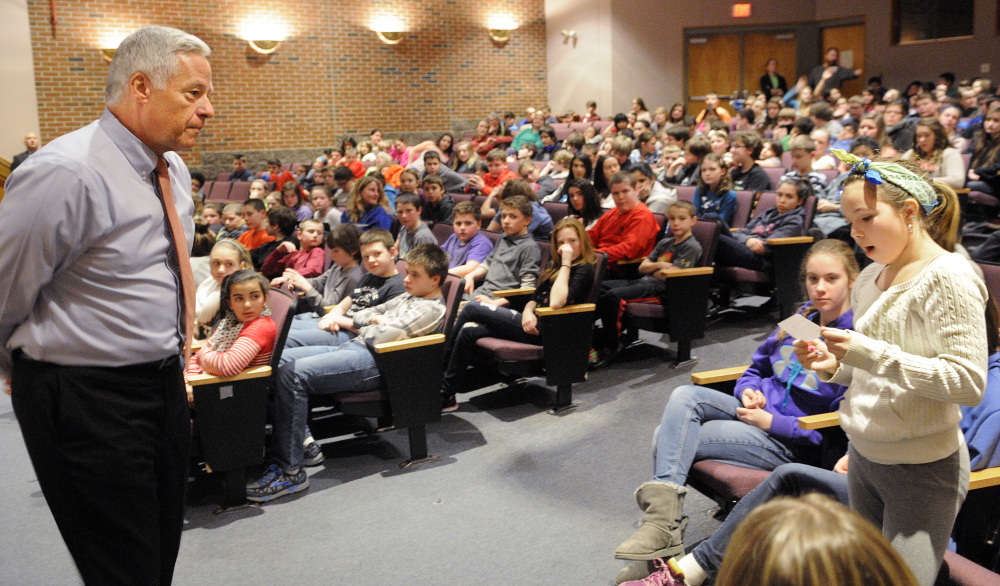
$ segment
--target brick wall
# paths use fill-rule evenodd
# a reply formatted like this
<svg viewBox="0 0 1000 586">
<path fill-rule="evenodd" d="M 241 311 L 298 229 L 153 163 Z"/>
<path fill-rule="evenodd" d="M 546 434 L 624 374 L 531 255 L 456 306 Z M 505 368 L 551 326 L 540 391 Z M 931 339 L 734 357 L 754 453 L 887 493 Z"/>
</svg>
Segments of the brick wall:
<svg viewBox="0 0 1000 586">
<path fill-rule="evenodd" d="M 380 128 L 387 133 L 452 130 L 451 120 L 482 117 L 489 110 L 510 109 L 518 111 L 546 100 L 544 0 L 479 0 L 471 3 L 454 0 L 374 0 L 332 4 L 318 0 L 261 0 L 251 3 L 232 0 L 118 0 L 111 2 L 57 0 L 57 26 L 49 25 L 49 1 L 29 0 L 41 135 L 45 142 L 96 119 L 101 114 L 107 66 L 98 50 L 107 36 L 120 38 L 135 28 L 155 24 L 178 27 L 200 37 L 212 47 L 215 117 L 201 134 L 196 149 L 184 156 L 190 165 L 200 167 L 205 153 L 206 171 L 233 152 L 267 152 L 287 147 L 330 147 L 340 135 Z M 256 20 L 286 28 L 288 37 L 272 56 L 254 54 L 242 37 L 244 24 Z M 399 45 L 382 44 L 369 27 L 386 16 L 401 21 L 408 34 Z M 486 33 L 490 17 L 507 14 L 518 26 L 506 45 L 495 44 Z"/>
</svg>

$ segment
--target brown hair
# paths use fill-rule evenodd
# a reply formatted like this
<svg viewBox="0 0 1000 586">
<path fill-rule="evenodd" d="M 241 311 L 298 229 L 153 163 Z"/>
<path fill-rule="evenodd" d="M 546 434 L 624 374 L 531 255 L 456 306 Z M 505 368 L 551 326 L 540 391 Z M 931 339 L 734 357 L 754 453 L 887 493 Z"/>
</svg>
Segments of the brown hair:
<svg viewBox="0 0 1000 586">
<path fill-rule="evenodd" d="M 799 498 L 779 497 L 755 509 L 738 527 L 731 540 L 716 581 L 716 586 L 805 586 L 835 584 L 842 586 L 916 586 L 917 581 L 898 553 L 876 527 L 856 513 L 826 496 L 814 493 Z"/>
<path fill-rule="evenodd" d="M 726 171 L 726 167 L 723 161 L 722 155 L 715 153 L 709 153 L 702 161 L 701 165 L 707 162 L 713 162 L 717 163 L 723 172 L 720 180 L 717 186 L 713 189 L 709 189 L 708 185 L 703 180 L 701 174 L 701 167 L 699 167 L 697 180 L 699 187 L 703 193 L 709 193 L 724 194 L 731 190 L 734 184 L 731 175 Z"/>
<path fill-rule="evenodd" d="M 505 208 L 510 208 L 518 210 L 526 218 L 531 218 L 533 214 L 531 203 L 527 198 L 521 195 L 516 195 L 502 199 L 500 203 L 501 212 Z"/>
<path fill-rule="evenodd" d="M 366 206 L 361 196 L 363 189 L 368 185 L 373 183 L 378 186 L 379 194 L 379 199 L 377 204 L 385 209 L 392 216 L 394 211 L 389 208 L 389 203 L 381 183 L 375 176 L 367 175 L 357 180 L 351 190 L 346 209 L 351 222 L 359 222 L 364 216 L 366 212 Z"/>
<path fill-rule="evenodd" d="M 453 209 L 452 218 L 460 214 L 467 214 L 473 216 L 477 223 L 481 222 L 482 216 L 480 207 L 475 205 L 474 202 L 468 200 L 457 203 Z"/>
<path fill-rule="evenodd" d="M 824 239 L 815 243 L 808 249 L 800 267 L 800 281 L 802 285 L 803 294 L 808 298 L 806 283 L 807 275 L 806 267 L 810 259 L 817 254 L 827 254 L 840 260 L 851 284 L 853 283 L 860 271 L 859 266 L 852 250 L 845 242 L 837 239 Z M 799 308 L 798 313 L 811 320 L 818 318 L 819 310 L 810 301 Z M 788 334 L 780 328 L 776 338 L 780 340 Z"/>
<path fill-rule="evenodd" d="M 549 280 L 554 281 L 558 273 L 562 258 L 558 251 L 558 233 L 565 228 L 569 228 L 575 231 L 580 242 L 581 252 L 580 256 L 572 261 L 573 266 L 585 263 L 593 266 L 596 262 L 596 256 L 591 239 L 581 221 L 573 216 L 566 216 L 559 221 L 553 229 L 550 235 L 550 251 L 549 266 L 540 274 L 539 283 Z"/>
</svg>

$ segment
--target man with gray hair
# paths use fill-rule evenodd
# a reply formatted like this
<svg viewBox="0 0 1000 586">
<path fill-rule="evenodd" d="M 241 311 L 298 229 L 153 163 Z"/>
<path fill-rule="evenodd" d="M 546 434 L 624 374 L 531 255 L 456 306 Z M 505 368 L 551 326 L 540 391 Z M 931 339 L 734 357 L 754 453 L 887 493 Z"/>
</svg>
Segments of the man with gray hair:
<svg viewBox="0 0 1000 586">
<path fill-rule="evenodd" d="M 41 489 L 85 584 L 170 584 L 179 547 L 190 430 L 182 373 L 191 330 L 194 294 L 189 255 L 194 225 L 189 172 L 176 150 L 190 149 L 213 110 L 208 97 L 212 89 L 209 47 L 198 38 L 172 28 L 147 26 L 123 40 L 109 68 L 103 116 L 87 126 L 56 139 L 26 160 L 9 178 L 0 210 L 0 311 L 0 380 L 9 385 L 13 407 Z"/>
</svg>

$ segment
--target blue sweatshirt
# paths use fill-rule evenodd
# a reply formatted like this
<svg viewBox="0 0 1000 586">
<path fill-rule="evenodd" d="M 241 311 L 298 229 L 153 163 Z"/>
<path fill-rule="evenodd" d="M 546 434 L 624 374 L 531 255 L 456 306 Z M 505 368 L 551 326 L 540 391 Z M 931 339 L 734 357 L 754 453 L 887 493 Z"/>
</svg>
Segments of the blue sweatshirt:
<svg viewBox="0 0 1000 586">
<path fill-rule="evenodd" d="M 697 210 L 697 215 L 699 219 L 713 219 L 720 218 L 728 225 L 732 224 L 736 209 L 737 194 L 731 190 L 723 194 L 718 194 L 711 192 L 705 193 L 700 186 L 695 191 L 692 202 Z"/>
<path fill-rule="evenodd" d="M 766 398 L 765 410 L 773 414 L 773 419 L 769 433 L 776 437 L 793 443 L 819 446 L 821 438 L 819 431 L 800 429 L 797 420 L 800 416 L 820 414 L 837 410 L 846 390 L 844 386 L 821 382 L 815 371 L 806 369 L 798 362 L 792 344 L 792 337 L 785 335 L 779 341 L 777 328 L 757 350 L 753 357 L 751 365 L 737 382 L 734 393 L 735 397 L 740 400 L 745 389 L 759 390 Z M 849 310 L 826 326 L 842 329 L 851 329 L 853 325 L 853 311 Z M 807 303 L 798 310 L 803 313 L 811 308 L 811 303 Z"/>
<path fill-rule="evenodd" d="M 960 427 L 965 436 L 970 456 L 970 469 L 975 470 L 1000 466 L 1000 453 L 997 449 L 998 440 L 1000 440 L 1000 352 L 991 355 L 989 359 L 986 387 L 981 403 L 974 407 L 963 406 Z"/>
</svg>

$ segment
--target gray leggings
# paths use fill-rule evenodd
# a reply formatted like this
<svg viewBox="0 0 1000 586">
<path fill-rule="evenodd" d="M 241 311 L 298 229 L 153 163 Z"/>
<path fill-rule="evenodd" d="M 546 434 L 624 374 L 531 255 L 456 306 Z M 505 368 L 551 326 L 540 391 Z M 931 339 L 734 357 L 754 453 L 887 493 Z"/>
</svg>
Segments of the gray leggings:
<svg viewBox="0 0 1000 586">
<path fill-rule="evenodd" d="M 848 472 L 850 507 L 874 523 L 890 541 L 923 586 L 933 586 L 955 519 L 967 493 L 970 470 L 968 448 L 964 445 L 952 455 L 936 461 L 923 464 L 907 464 L 887 465 L 870 462 L 851 448 Z"/>
</svg>

